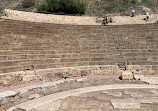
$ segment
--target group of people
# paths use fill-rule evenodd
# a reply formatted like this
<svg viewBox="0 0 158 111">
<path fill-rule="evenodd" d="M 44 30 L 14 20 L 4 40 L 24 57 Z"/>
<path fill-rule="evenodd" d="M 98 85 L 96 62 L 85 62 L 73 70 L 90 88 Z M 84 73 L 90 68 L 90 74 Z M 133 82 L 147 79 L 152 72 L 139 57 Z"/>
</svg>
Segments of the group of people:
<svg viewBox="0 0 158 111">
<path fill-rule="evenodd" d="M 150 16 L 149 13 L 149 11 L 146 12 L 146 16 L 145 20 L 148 21 Z M 135 17 L 135 10 L 133 8 L 132 13 L 132 17 Z"/>
<path fill-rule="evenodd" d="M 108 16 L 105 16 L 102 21 L 102 24 L 103 26 L 109 23 L 110 21 L 112 24 L 112 20 L 111 16 L 109 21 L 107 17 Z M 146 14 L 146 18 L 143 19 L 147 21 L 148 21 L 150 16 L 149 13 L 149 11 L 147 11 Z M 132 12 L 132 16 L 130 17 L 135 17 L 136 13 L 135 15 L 135 10 L 133 8 Z"/>
<path fill-rule="evenodd" d="M 109 23 L 112 23 L 112 18 L 110 16 L 110 18 L 106 16 L 103 18 L 102 25 L 104 26 Z M 108 20 L 108 18 L 109 18 L 109 19 Z"/>
</svg>

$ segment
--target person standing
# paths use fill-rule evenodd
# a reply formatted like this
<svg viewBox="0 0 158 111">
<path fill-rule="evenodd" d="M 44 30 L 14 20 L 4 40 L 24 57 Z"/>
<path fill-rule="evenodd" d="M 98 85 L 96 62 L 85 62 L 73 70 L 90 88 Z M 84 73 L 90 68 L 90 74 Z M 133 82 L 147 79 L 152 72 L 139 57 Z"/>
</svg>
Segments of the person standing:
<svg viewBox="0 0 158 111">
<path fill-rule="evenodd" d="M 104 17 L 102 24 L 104 27 L 107 23 L 108 25 L 107 17 L 108 16 Z"/>
<path fill-rule="evenodd" d="M 150 17 L 149 12 L 150 11 L 147 11 L 146 16 L 146 21 L 150 20 L 149 19 L 149 15 Z"/>
<path fill-rule="evenodd" d="M 135 17 L 135 10 L 133 8 L 132 13 L 132 17 Z"/>
</svg>

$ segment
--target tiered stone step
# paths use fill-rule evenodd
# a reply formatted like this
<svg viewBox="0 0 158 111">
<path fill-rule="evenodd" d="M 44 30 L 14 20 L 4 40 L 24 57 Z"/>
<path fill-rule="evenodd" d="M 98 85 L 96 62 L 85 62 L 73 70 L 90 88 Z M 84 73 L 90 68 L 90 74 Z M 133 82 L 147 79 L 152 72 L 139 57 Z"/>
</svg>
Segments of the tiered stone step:
<svg viewBox="0 0 158 111">
<path fill-rule="evenodd" d="M 64 25 L 51 24 L 37 23 L 33 23 L 21 21 L 11 20 L 4 20 L 0 22 L 0 28 L 2 29 L 0 32 L 0 72 L 3 73 L 13 72 L 22 70 L 31 69 L 32 65 L 36 69 L 52 68 L 63 67 L 84 66 L 95 65 L 120 65 L 120 67 L 124 67 L 126 63 L 130 65 L 158 65 L 157 61 L 158 51 L 158 41 L 157 37 L 158 25 L 154 24 L 135 25 L 113 26 L 104 27 L 100 26 L 86 26 Z"/>
</svg>

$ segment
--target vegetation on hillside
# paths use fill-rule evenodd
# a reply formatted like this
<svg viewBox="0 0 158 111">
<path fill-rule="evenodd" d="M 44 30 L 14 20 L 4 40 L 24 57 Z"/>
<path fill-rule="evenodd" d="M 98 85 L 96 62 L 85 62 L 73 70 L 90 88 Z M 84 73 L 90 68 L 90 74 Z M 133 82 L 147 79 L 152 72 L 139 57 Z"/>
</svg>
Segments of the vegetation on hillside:
<svg viewBox="0 0 158 111">
<path fill-rule="evenodd" d="M 35 0 L 23 0 L 22 3 L 22 7 L 25 8 L 33 7 L 35 4 Z"/>
<path fill-rule="evenodd" d="M 117 13 L 124 15 L 128 15 L 130 14 L 132 9 L 134 8 L 136 11 L 136 13 L 141 13 L 141 14 L 145 13 L 142 11 L 144 11 L 142 7 L 152 8 L 151 9 L 151 11 L 154 12 L 158 12 L 158 1 L 156 0 L 94 0 L 92 3 L 88 4 L 88 7 L 90 8 L 87 8 L 86 13 L 88 15 L 98 16 L 102 16 L 106 14 L 112 13 L 116 13 L 119 14 Z M 85 0 L 84 0 L 85 2 L 87 1 Z"/>
<path fill-rule="evenodd" d="M 20 5 L 20 0 L 0 0 L 0 16 L 3 15 L 3 10 L 6 8 L 10 8 L 11 9 L 15 8 L 19 3 Z"/>
<path fill-rule="evenodd" d="M 85 10 L 85 5 L 79 1 L 71 0 L 45 0 L 45 4 L 44 2 L 43 4 L 38 6 L 37 10 L 40 12 L 44 12 L 57 13 L 73 14 L 84 14 Z"/>
<path fill-rule="evenodd" d="M 1 11 L 5 8 L 9 8 L 18 10 L 29 11 L 39 12 L 48 13 L 55 13 L 62 14 L 60 13 L 72 14 L 76 14 L 78 13 L 93 16 L 103 17 L 104 16 L 107 14 L 114 14 L 127 15 L 131 14 L 131 10 L 134 8 L 135 9 L 137 14 L 143 14 L 145 13 L 144 8 L 149 8 L 151 13 L 158 13 L 158 0 L 1 0 L 0 5 L 0 13 L 2 13 Z"/>
</svg>

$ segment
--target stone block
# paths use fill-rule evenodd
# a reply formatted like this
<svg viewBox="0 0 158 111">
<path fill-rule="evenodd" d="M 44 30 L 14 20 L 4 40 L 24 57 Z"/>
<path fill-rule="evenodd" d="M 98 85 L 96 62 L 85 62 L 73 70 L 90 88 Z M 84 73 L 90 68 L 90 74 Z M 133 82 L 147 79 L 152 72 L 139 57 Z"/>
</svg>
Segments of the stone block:
<svg viewBox="0 0 158 111">
<path fill-rule="evenodd" d="M 66 81 L 63 79 L 56 81 L 53 83 L 58 84 L 62 84 Z"/>
<path fill-rule="evenodd" d="M 15 96 L 19 93 L 14 91 L 8 90 L 10 91 L 5 91 L 0 93 L 0 98 L 1 98 L 14 97 Z"/>
<path fill-rule="evenodd" d="M 37 75 L 26 75 L 23 77 L 23 81 L 26 82 L 37 80 Z"/>
<path fill-rule="evenodd" d="M 42 95 L 36 94 L 32 94 L 34 95 L 30 95 L 29 98 L 30 100 L 35 99 L 40 97 Z"/>
<path fill-rule="evenodd" d="M 132 72 L 130 71 L 125 71 L 121 74 L 121 78 L 124 80 L 130 80 L 134 79 L 134 76 Z"/>
<path fill-rule="evenodd" d="M 76 82 L 83 82 L 88 78 L 80 78 L 82 79 L 77 79 Z"/>
<path fill-rule="evenodd" d="M 140 109 L 140 103 L 135 101 L 131 99 L 131 100 L 117 99 L 113 99 L 111 100 L 112 106 L 116 109 Z"/>
<path fill-rule="evenodd" d="M 117 97 L 122 97 L 122 92 L 111 91 L 106 94 L 112 96 Z"/>
<path fill-rule="evenodd" d="M 27 90 L 32 90 L 40 88 L 40 89 L 44 89 L 53 87 L 55 84 L 52 83 L 54 82 L 48 82 L 46 83 L 41 84 L 37 85 L 34 85 L 28 88 L 30 89 Z"/>
</svg>

